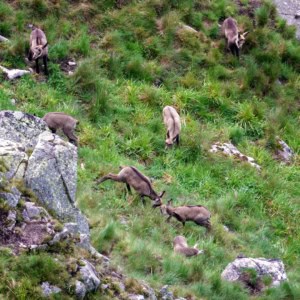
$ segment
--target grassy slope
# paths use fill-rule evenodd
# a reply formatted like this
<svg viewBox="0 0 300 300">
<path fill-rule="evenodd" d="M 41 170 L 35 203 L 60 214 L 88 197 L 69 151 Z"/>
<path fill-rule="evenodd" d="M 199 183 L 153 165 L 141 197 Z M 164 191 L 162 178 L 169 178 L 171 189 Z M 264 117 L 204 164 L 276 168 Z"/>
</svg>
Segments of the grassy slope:
<svg viewBox="0 0 300 300">
<path fill-rule="evenodd" d="M 294 30 L 277 18 L 273 7 L 267 3 L 256 11 L 253 17 L 241 14 L 233 1 L 173 1 L 162 0 L 134 1 L 116 10 L 113 1 L 74 1 L 18 0 L 0 4 L 0 16 L 4 20 L 0 25 L 0 33 L 11 38 L 12 44 L 0 44 L 1 64 L 11 67 L 24 67 L 24 53 L 28 48 L 26 24 L 31 22 L 40 25 L 45 31 L 49 40 L 51 74 L 47 83 L 39 81 L 38 77 L 25 77 L 13 83 L 2 81 L 0 93 L 0 109 L 16 109 L 41 115 L 49 111 L 65 111 L 81 120 L 79 157 L 85 168 L 79 168 L 78 192 L 77 197 L 79 205 L 88 216 L 92 227 L 92 237 L 97 250 L 107 253 L 113 249 L 111 255 L 113 262 L 131 276 L 144 279 L 156 288 L 169 283 L 178 295 L 207 299 L 246 299 L 250 296 L 238 285 L 221 282 L 220 274 L 226 265 L 240 253 L 253 257 L 280 257 L 286 265 L 289 282 L 262 295 L 261 299 L 295 299 L 300 297 L 300 236 L 299 205 L 300 201 L 299 160 L 289 166 L 280 164 L 271 158 L 277 134 L 299 153 L 299 93 L 300 47 L 294 37 Z M 153 211 L 149 204 L 144 208 L 136 195 L 126 197 L 124 185 L 107 182 L 96 188 L 94 178 L 109 172 L 118 172 L 118 165 L 134 165 L 154 179 L 155 188 L 159 191 L 166 189 L 166 198 L 173 198 L 175 203 L 203 204 L 211 210 L 214 231 L 206 236 L 204 229 L 188 223 L 183 229 L 175 220 L 168 225 L 157 209 Z M 218 21 L 229 15 L 236 16 L 240 24 L 250 31 L 240 62 L 224 51 L 224 41 L 218 37 Z M 163 105 L 176 105 L 184 121 L 181 147 L 169 151 L 164 150 L 164 131 L 161 113 Z M 261 174 L 249 166 L 208 152 L 212 142 L 230 140 L 235 142 L 241 151 L 255 158 L 262 167 Z M 189 260 L 173 255 L 172 240 L 178 234 L 186 236 L 190 244 L 197 242 L 206 254 Z M 66 78 L 59 68 L 59 63 L 68 58 L 74 58 L 81 63 L 74 76 Z M 201 32 L 198 36 L 177 30 L 179 23 L 188 24 Z M 164 81 L 162 87 L 156 88 L 152 83 L 158 78 Z M 241 1 L 246 11 L 250 11 L 250 1 Z M 159 18 L 163 34 L 159 36 L 156 22 Z M 18 100 L 16 108 L 10 104 L 11 97 Z M 234 232 L 224 232 L 223 224 Z"/>
</svg>

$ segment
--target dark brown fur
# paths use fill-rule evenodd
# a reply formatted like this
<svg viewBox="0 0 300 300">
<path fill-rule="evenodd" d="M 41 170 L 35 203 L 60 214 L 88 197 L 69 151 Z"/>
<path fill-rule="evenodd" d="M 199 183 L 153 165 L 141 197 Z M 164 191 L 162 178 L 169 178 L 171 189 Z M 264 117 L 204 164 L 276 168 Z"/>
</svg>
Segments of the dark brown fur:
<svg viewBox="0 0 300 300">
<path fill-rule="evenodd" d="M 131 187 L 133 187 L 141 197 L 144 204 L 144 196 L 148 197 L 154 201 L 153 207 L 161 206 L 161 198 L 164 194 L 164 190 L 159 196 L 152 187 L 150 179 L 137 170 L 135 167 L 125 166 L 126 167 L 121 167 L 121 171 L 117 174 L 108 173 L 110 174 L 104 176 L 97 181 L 97 183 L 101 183 L 107 180 L 111 180 L 125 183 L 127 188 L 130 193 L 131 191 Z"/>
<path fill-rule="evenodd" d="M 199 205 L 195 206 L 186 206 L 172 207 L 171 204 L 171 200 L 169 200 L 167 205 L 162 205 L 161 208 L 161 212 L 170 216 L 167 219 L 168 223 L 170 221 L 171 217 L 175 218 L 183 224 L 184 227 L 186 221 L 192 221 L 196 223 L 198 225 L 206 227 L 209 231 L 211 228 L 210 219 L 211 215 L 207 208 L 204 207 Z"/>
<path fill-rule="evenodd" d="M 30 39 L 30 48 L 28 57 L 29 61 L 35 60 L 36 64 L 36 72 L 39 73 L 39 58 L 42 58 L 43 60 L 44 65 L 45 69 L 45 74 L 48 75 L 48 69 L 47 65 L 48 59 L 48 44 L 47 39 L 45 33 L 40 29 L 36 28 L 31 32 Z"/>
<path fill-rule="evenodd" d="M 174 252 L 177 253 L 184 255 L 187 257 L 189 257 L 197 255 L 201 253 L 201 251 L 196 248 L 196 244 L 193 248 L 189 247 L 186 241 L 186 238 L 182 236 L 176 236 L 173 242 L 174 250 Z"/>
<path fill-rule="evenodd" d="M 58 112 L 50 112 L 45 115 L 42 119 L 45 121 L 52 133 L 56 133 L 57 129 L 61 129 L 68 138 L 70 143 L 72 143 L 76 146 L 78 146 L 78 138 L 75 136 L 74 131 L 79 121 L 72 117 L 64 113 Z"/>
<path fill-rule="evenodd" d="M 239 32 L 237 22 L 236 20 L 230 17 L 226 19 L 225 19 L 221 27 L 222 27 L 222 33 L 225 37 L 227 44 L 228 50 L 229 48 L 232 53 L 232 54 L 237 56 L 238 58 L 240 54 L 240 49 L 241 49 L 245 41 L 246 36 L 248 32 L 243 33 L 243 34 Z"/>
</svg>

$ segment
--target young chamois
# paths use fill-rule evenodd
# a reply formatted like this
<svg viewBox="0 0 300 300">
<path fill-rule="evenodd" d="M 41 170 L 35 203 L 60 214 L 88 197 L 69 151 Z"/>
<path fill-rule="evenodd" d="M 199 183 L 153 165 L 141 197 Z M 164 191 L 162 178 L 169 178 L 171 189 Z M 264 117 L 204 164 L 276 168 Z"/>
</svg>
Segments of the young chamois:
<svg viewBox="0 0 300 300">
<path fill-rule="evenodd" d="M 163 110 L 163 119 L 164 123 L 167 128 L 166 140 L 165 142 L 167 147 L 171 147 L 175 141 L 178 146 L 179 144 L 179 136 L 181 128 L 181 124 L 180 117 L 176 110 L 176 109 L 171 106 L 165 106 Z"/>
<path fill-rule="evenodd" d="M 184 236 L 176 236 L 173 241 L 174 252 L 180 254 L 184 255 L 187 257 L 189 257 L 197 255 L 203 253 L 203 250 L 200 250 L 196 248 L 197 246 L 197 244 L 192 248 L 188 246 L 186 239 Z"/>
<path fill-rule="evenodd" d="M 230 50 L 232 54 L 237 56 L 238 58 L 240 50 L 245 42 L 246 34 L 247 36 L 248 32 L 244 32 L 243 34 L 239 32 L 237 22 L 236 20 L 230 17 L 226 19 L 225 19 L 221 27 L 222 29 L 222 33 L 225 37 L 227 44 L 228 49 Z"/>
<path fill-rule="evenodd" d="M 63 133 L 68 137 L 70 143 L 72 143 L 76 146 L 78 146 L 78 138 L 75 136 L 74 131 L 79 121 L 72 117 L 64 113 L 60 112 L 49 112 L 42 118 L 52 132 L 52 133 L 56 133 L 57 129 L 62 129 Z"/>
<path fill-rule="evenodd" d="M 161 213 L 165 215 L 168 215 L 167 222 L 169 222 L 172 216 L 173 217 L 177 219 L 177 220 L 181 222 L 184 227 L 186 221 L 192 221 L 196 223 L 198 225 L 206 227 L 209 231 L 211 228 L 210 219 L 211 215 L 207 208 L 203 206 L 197 205 L 193 206 L 189 205 L 185 206 L 173 207 L 171 205 L 171 201 L 173 200 L 169 200 L 167 204 L 168 205 L 161 205 Z"/>
<path fill-rule="evenodd" d="M 97 181 L 98 184 L 110 179 L 114 181 L 126 183 L 126 186 L 129 192 L 131 192 L 131 187 L 133 187 L 141 197 L 143 204 L 145 204 L 145 201 L 144 197 L 148 197 L 154 201 L 153 207 L 161 206 L 161 199 L 165 192 L 165 190 L 159 194 L 156 193 L 152 187 L 150 179 L 137 170 L 135 167 L 129 166 L 124 167 L 120 167 L 121 171 L 117 174 L 108 173 L 110 174 L 104 176 Z"/>
<path fill-rule="evenodd" d="M 29 61 L 35 60 L 36 64 L 36 72 L 39 73 L 39 58 L 43 57 L 43 61 L 45 69 L 45 74 L 48 75 L 48 69 L 47 65 L 48 57 L 48 44 L 47 39 L 44 32 L 40 29 L 36 28 L 34 29 L 33 29 L 30 35 L 30 48 L 28 57 Z"/>
</svg>

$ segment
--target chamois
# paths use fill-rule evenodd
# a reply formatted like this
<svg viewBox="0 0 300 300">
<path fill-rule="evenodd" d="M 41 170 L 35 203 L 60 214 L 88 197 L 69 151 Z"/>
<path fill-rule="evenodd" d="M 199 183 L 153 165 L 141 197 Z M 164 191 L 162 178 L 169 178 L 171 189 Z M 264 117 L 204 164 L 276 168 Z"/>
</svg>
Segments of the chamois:
<svg viewBox="0 0 300 300">
<path fill-rule="evenodd" d="M 167 147 L 171 147 L 175 141 L 178 146 L 179 144 L 179 136 L 181 128 L 180 116 L 179 115 L 176 110 L 176 109 L 171 106 L 165 106 L 163 110 L 163 119 L 164 123 L 167 128 L 166 140 L 165 142 Z"/>
<path fill-rule="evenodd" d="M 47 39 L 45 34 L 41 29 L 35 28 L 31 31 L 30 38 L 30 48 L 28 57 L 29 61 L 35 60 L 36 64 L 36 72 L 39 73 L 39 58 L 42 56 L 45 69 L 45 74 L 48 75 L 48 69 L 47 65 L 48 57 L 48 44 Z"/>
<path fill-rule="evenodd" d="M 189 257 L 197 255 L 204 252 L 202 251 L 204 250 L 199 250 L 195 247 L 197 247 L 197 244 L 192 248 L 188 246 L 186 239 L 184 236 L 176 236 L 173 241 L 174 251 L 176 253 L 182 254 L 186 256 L 187 257 Z"/>
<path fill-rule="evenodd" d="M 153 207 L 161 206 L 161 199 L 165 192 L 165 190 L 159 194 L 156 193 L 152 187 L 150 179 L 137 170 L 135 167 L 129 166 L 124 167 L 120 167 L 121 171 L 117 174 L 108 173 L 110 174 L 104 176 L 97 181 L 98 184 L 109 179 L 114 181 L 126 183 L 126 186 L 129 192 L 131 192 L 131 187 L 133 187 L 141 197 L 143 204 L 145 204 L 144 196 L 148 197 L 154 201 Z"/>
<path fill-rule="evenodd" d="M 75 136 L 74 131 L 79 121 L 72 117 L 64 113 L 60 112 L 49 112 L 42 118 L 52 132 L 52 133 L 56 133 L 57 128 L 58 129 L 62 129 L 63 133 L 68 137 L 70 143 L 72 143 L 76 146 L 78 146 L 78 138 Z"/>
<path fill-rule="evenodd" d="M 238 58 L 240 50 L 245 42 L 246 34 L 247 36 L 248 32 L 244 32 L 243 34 L 239 32 L 237 22 L 236 20 L 230 17 L 226 19 L 225 19 L 221 27 L 222 29 L 222 34 L 224 35 L 227 42 L 227 46 L 230 50 L 232 54 L 237 56 Z"/>
<path fill-rule="evenodd" d="M 192 205 L 173 207 L 171 205 L 171 201 L 173 200 L 169 200 L 167 204 L 168 205 L 161 205 L 160 209 L 162 214 L 167 215 L 168 215 L 167 222 L 169 222 L 172 216 L 173 217 L 177 219 L 177 220 L 181 222 L 184 227 L 186 221 L 192 221 L 196 223 L 198 225 L 206 227 L 208 231 L 209 230 L 211 229 L 210 219 L 211 215 L 207 208 L 203 206 L 199 205 L 192 206 Z"/>
</svg>

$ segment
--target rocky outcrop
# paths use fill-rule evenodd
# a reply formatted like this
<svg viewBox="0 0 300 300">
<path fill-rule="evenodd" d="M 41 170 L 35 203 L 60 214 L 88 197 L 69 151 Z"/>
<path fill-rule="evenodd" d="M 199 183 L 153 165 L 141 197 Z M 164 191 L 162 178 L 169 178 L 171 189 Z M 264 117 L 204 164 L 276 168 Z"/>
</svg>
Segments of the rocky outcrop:
<svg viewBox="0 0 300 300">
<path fill-rule="evenodd" d="M 75 206 L 75 201 L 77 178 L 77 148 L 73 145 L 63 140 L 58 136 L 50 132 L 45 123 L 41 119 L 26 113 L 7 111 L 0 111 L 0 181 L 16 179 L 25 182 L 27 188 L 33 191 L 40 203 L 44 205 L 46 209 L 52 211 L 62 222 L 76 222 L 78 225 L 78 231 L 83 234 L 89 235 L 89 228 L 87 220 Z M 14 193 L 1 193 L 0 197 L 4 198 L 12 204 L 16 205 L 18 198 L 18 194 Z"/>
<path fill-rule="evenodd" d="M 238 281 L 245 283 L 248 288 L 256 289 L 260 291 L 265 288 L 262 282 L 262 277 L 267 276 L 271 278 L 271 286 L 277 286 L 283 281 L 287 280 L 287 274 L 286 276 L 284 265 L 282 261 L 277 259 L 253 258 L 237 258 L 231 263 L 227 265 L 221 276 L 224 280 L 233 282 Z M 247 275 L 250 273 L 251 275 Z"/>
<path fill-rule="evenodd" d="M 241 161 L 247 162 L 248 163 L 252 166 L 256 168 L 257 170 L 261 170 L 261 166 L 260 166 L 256 163 L 255 162 L 254 158 L 247 156 L 241 153 L 233 144 L 229 143 L 225 143 L 217 142 L 211 146 L 210 152 L 213 153 L 221 152 L 227 156 L 233 157 Z"/>
<path fill-rule="evenodd" d="M 29 159 L 25 175 L 25 180 L 26 186 L 30 188 L 36 195 L 41 203 L 54 212 L 61 221 L 69 221 L 78 223 L 79 232 L 89 234 L 89 229 L 88 224 L 86 219 L 74 205 L 75 201 L 77 174 L 77 148 L 73 145 L 64 141 L 56 135 L 49 132 L 43 132 L 40 136 L 32 154 Z"/>
</svg>

